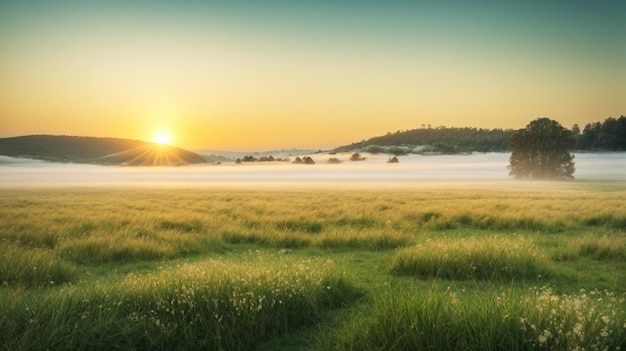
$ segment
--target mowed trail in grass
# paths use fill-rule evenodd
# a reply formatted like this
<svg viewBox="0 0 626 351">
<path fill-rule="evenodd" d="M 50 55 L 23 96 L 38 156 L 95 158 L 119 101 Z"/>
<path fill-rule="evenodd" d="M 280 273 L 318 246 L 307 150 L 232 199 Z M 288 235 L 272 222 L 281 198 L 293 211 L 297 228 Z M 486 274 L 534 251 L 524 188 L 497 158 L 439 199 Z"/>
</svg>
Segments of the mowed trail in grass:
<svg viewBox="0 0 626 351">
<path fill-rule="evenodd" d="M 577 182 L 503 182 L 492 185 L 477 182 L 470 186 L 456 184 L 369 189 L 313 188 L 221 189 L 217 187 L 154 189 L 112 188 L 0 189 L 0 276 L 3 286 L 0 290 L 0 343 L 5 349 L 70 348 L 138 348 L 143 349 L 186 348 L 240 350 L 253 348 L 332 349 L 557 349 L 626 347 L 625 300 L 626 288 L 626 184 L 618 182 L 593 183 Z"/>
</svg>

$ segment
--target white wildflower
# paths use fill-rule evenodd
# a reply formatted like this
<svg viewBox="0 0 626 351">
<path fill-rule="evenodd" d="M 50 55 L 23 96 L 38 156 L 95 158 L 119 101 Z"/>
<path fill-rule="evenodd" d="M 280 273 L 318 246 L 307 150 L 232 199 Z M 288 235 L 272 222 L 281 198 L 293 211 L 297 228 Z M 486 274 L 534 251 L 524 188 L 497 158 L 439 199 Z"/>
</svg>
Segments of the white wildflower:
<svg viewBox="0 0 626 351">
<path fill-rule="evenodd" d="M 548 339 L 552 337 L 552 335 L 550 331 L 546 329 L 545 331 L 544 329 L 543 336 Z"/>
<path fill-rule="evenodd" d="M 547 338 L 543 335 L 539 335 L 537 340 L 538 340 L 539 343 L 542 344 L 546 342 L 547 340 Z"/>
</svg>

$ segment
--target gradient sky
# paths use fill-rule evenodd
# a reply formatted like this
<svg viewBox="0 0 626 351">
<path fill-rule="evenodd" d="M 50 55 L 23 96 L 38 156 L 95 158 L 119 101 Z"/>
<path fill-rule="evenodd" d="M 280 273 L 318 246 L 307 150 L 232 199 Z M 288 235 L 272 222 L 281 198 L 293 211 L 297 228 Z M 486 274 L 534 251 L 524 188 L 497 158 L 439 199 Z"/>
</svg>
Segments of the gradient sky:
<svg viewBox="0 0 626 351">
<path fill-rule="evenodd" d="M 423 124 L 452 127 L 521 128 L 537 117 L 550 117 L 568 127 L 626 114 L 626 1 L 426 1 L 162 1 L 0 1 L 0 137 L 34 134 L 53 134 L 120 137 L 151 141 L 158 132 L 169 133 L 173 144 L 183 147 L 246 151 L 291 148 L 330 148 L 394 131 L 418 128 Z"/>
</svg>

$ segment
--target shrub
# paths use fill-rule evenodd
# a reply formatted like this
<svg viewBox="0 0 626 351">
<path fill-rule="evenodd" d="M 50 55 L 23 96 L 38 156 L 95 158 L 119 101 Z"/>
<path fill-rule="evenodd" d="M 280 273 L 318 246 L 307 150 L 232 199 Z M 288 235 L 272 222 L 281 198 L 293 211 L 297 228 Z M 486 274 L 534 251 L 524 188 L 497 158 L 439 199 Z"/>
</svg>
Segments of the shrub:
<svg viewBox="0 0 626 351">
<path fill-rule="evenodd" d="M 358 153 L 353 153 L 350 158 L 350 161 L 360 161 L 365 160 L 365 157 L 363 157 Z"/>
<path fill-rule="evenodd" d="M 337 158 L 333 157 L 332 157 L 328 159 L 327 163 L 332 164 L 338 164 L 342 162 Z"/>
</svg>

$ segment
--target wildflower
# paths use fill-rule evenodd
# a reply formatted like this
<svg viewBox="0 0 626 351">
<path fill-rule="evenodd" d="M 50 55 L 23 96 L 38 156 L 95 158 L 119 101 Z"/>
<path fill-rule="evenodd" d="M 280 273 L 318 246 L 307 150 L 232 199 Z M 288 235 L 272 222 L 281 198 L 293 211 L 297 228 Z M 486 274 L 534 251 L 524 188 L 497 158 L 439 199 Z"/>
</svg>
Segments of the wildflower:
<svg viewBox="0 0 626 351">
<path fill-rule="evenodd" d="M 578 323 L 574 326 L 573 331 L 576 335 L 580 335 L 582 333 L 582 329 L 583 327 L 581 323 Z"/>
<path fill-rule="evenodd" d="M 546 329 L 545 331 L 544 329 L 543 335 L 548 339 L 552 337 L 552 335 L 550 331 Z"/>
<path fill-rule="evenodd" d="M 546 342 L 547 340 L 547 338 L 543 335 L 539 335 L 537 340 L 538 340 L 539 343 L 542 344 Z"/>
</svg>

